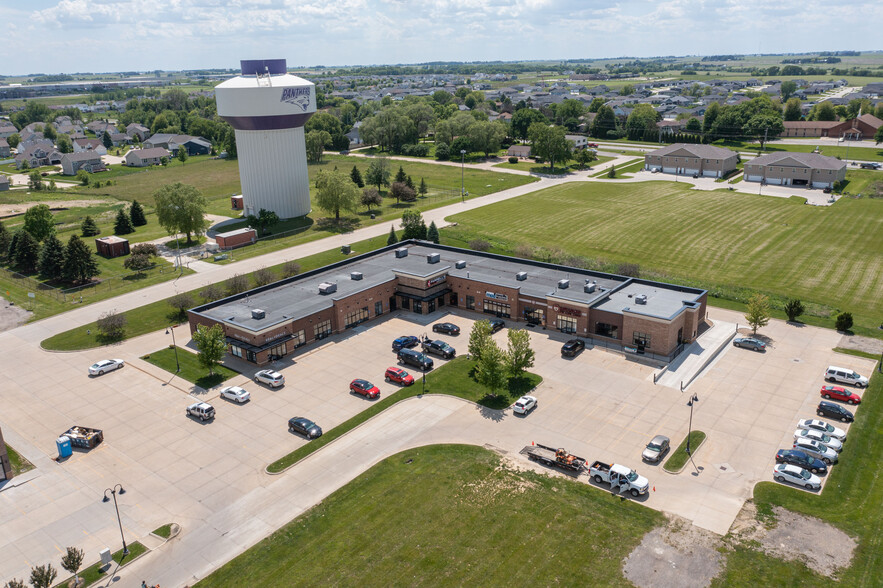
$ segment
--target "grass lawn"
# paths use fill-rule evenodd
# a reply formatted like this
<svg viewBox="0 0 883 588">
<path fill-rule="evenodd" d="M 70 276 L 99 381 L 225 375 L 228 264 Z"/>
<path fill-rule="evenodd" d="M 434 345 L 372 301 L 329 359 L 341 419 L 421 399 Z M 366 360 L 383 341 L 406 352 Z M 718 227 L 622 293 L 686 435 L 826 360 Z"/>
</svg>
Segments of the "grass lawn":
<svg viewBox="0 0 883 588">
<path fill-rule="evenodd" d="M 690 454 L 686 453 L 687 439 L 686 436 L 674 452 L 670 455 L 663 467 L 666 471 L 673 472 L 678 472 L 688 462 Z M 695 454 L 696 450 L 705 439 L 707 435 L 701 431 L 691 431 L 689 436 L 691 448 L 691 454 Z"/>
<path fill-rule="evenodd" d="M 619 179 L 623 177 L 631 177 L 632 173 L 639 171 L 644 168 L 645 160 L 644 158 L 631 160 L 616 168 L 616 176 L 608 179 Z M 603 170 L 592 175 L 592 177 L 599 178 L 608 178 L 609 170 Z M 613 158 L 605 158 L 609 160 Z M 630 174 L 626 176 L 622 174 Z"/>
<path fill-rule="evenodd" d="M 7 453 L 12 469 L 12 475 L 16 476 L 31 470 L 35 467 L 31 462 L 22 456 L 10 446 L 6 444 Z"/>
<path fill-rule="evenodd" d="M 503 409 L 541 383 L 542 377 L 527 371 L 521 378 L 510 378 L 508 390 L 492 397 L 488 389 L 478 383 L 474 378 L 475 361 L 460 356 L 441 367 L 426 374 L 426 393 L 447 394 L 463 398 L 493 409 Z M 422 394 L 423 390 L 421 372 L 410 372 L 415 378 L 415 382 L 412 386 L 402 388 L 393 394 L 373 403 L 365 410 L 329 431 L 325 431 L 322 436 L 299 448 L 269 465 L 266 469 L 272 473 L 280 472 L 346 433 L 399 401 Z"/>
<path fill-rule="evenodd" d="M 546 174 L 550 173 L 550 169 L 531 160 L 521 160 L 514 164 L 508 162 L 508 161 L 494 165 L 494 167 L 513 169 L 535 173 L 541 173 Z M 591 162 L 588 169 L 607 162 L 613 159 L 613 157 L 598 157 L 595 161 Z M 555 173 L 565 173 L 565 171 L 580 171 L 576 164 L 571 164 L 564 172 L 560 166 L 556 166 Z"/>
<path fill-rule="evenodd" d="M 79 576 L 83 586 L 89 586 L 107 579 L 107 575 L 100 570 L 101 565 L 99 562 L 79 571 Z M 113 561 L 119 564 L 126 565 L 142 554 L 146 552 L 147 548 L 138 541 L 132 543 L 128 543 L 129 554 L 123 559 L 122 549 L 112 554 Z M 73 577 L 72 575 L 55 585 L 56 588 L 68 586 L 68 582 L 72 582 Z M 108 570 L 114 571 L 118 568 L 112 564 Z"/>
<path fill-rule="evenodd" d="M 171 523 L 162 526 L 154 530 L 153 534 L 157 535 L 166 539 L 170 538 L 171 532 Z"/>
<path fill-rule="evenodd" d="M 602 267 L 608 262 L 641 264 L 642 272 L 649 277 L 705 287 L 713 297 L 745 303 L 752 289 L 770 293 L 777 310 L 786 298 L 795 297 L 812 306 L 807 313 L 829 321 L 841 310 L 854 313 L 856 333 L 879 337 L 883 311 L 879 296 L 883 288 L 883 201 L 872 199 L 843 199 L 831 207 L 804 206 L 795 200 L 734 193 L 727 190 L 709 192 L 690 190 L 688 186 L 669 182 L 652 181 L 625 185 L 610 183 L 570 183 L 449 217 L 459 225 L 442 230 L 447 240 L 464 243 L 479 237 L 491 243 L 492 250 L 512 252 L 520 244 L 541 245 L 540 257 L 560 260 L 568 254 L 589 258 L 593 267 Z M 849 239 L 818 239 L 819 234 L 849 235 Z M 549 233 L 548 227 L 574 228 Z"/>
<path fill-rule="evenodd" d="M 196 354 L 178 346 L 177 351 L 173 348 L 165 348 L 140 358 L 173 374 L 176 373 L 177 365 L 180 364 L 180 371 L 176 375 L 204 389 L 208 389 L 218 385 L 228 379 L 237 375 L 239 373 L 220 364 L 213 368 L 214 373 L 210 375 L 209 370 L 201 365 Z"/>
<path fill-rule="evenodd" d="M 664 522 L 664 515 L 630 501 L 625 501 L 581 483 L 528 471 L 517 472 L 502 466 L 498 455 L 476 446 L 438 445 L 409 450 L 386 459 L 197 584 L 201 587 L 288 586 L 301 583 L 293 578 L 310 579 L 302 583 L 319 586 L 518 586 L 560 584 L 576 586 L 627 585 L 621 574 L 622 561 L 648 531 Z"/>
<path fill-rule="evenodd" d="M 844 194 L 855 195 L 860 194 L 867 195 L 873 191 L 872 188 L 879 182 L 883 182 L 883 173 L 877 171 L 848 168 L 843 188 L 841 192 Z"/>
<path fill-rule="evenodd" d="M 714 141 L 714 145 L 754 154 L 759 153 L 763 154 L 773 152 L 780 152 L 784 151 L 791 152 L 810 153 L 815 150 L 816 145 L 810 144 L 781 144 L 775 141 L 766 142 L 762 151 L 759 143 L 729 140 L 722 140 Z M 848 149 L 849 160 L 876 161 L 883 161 L 883 146 L 877 147 L 861 147 L 851 143 Z M 818 145 L 821 154 L 830 157 L 837 157 L 847 160 L 847 147 L 845 142 L 835 146 L 824 144 Z"/>
</svg>

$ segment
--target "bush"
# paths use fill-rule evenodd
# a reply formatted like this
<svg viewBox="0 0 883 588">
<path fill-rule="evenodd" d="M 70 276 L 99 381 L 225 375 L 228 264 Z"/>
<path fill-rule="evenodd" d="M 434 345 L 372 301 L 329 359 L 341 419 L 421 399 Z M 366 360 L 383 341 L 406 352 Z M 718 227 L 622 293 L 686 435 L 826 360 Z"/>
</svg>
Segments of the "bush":
<svg viewBox="0 0 883 588">
<path fill-rule="evenodd" d="M 301 266 L 297 262 L 289 261 L 284 263 L 282 267 L 282 273 L 283 277 L 291 277 L 297 275 L 301 270 Z"/>
<path fill-rule="evenodd" d="M 797 319 L 796 318 L 805 312 L 804 304 L 798 299 L 789 299 L 784 306 L 784 311 L 788 317 L 788 321 L 793 322 Z"/>
<path fill-rule="evenodd" d="M 444 161 L 449 160 L 451 151 L 450 146 L 446 143 L 437 143 L 435 153 L 437 160 Z"/>
<path fill-rule="evenodd" d="M 424 157 L 428 156 L 430 149 L 429 145 L 424 143 L 420 143 L 418 144 L 407 144 L 402 146 L 401 150 L 402 154 L 407 156 Z"/>
<path fill-rule="evenodd" d="M 474 239 L 469 241 L 468 245 L 470 249 L 477 251 L 485 252 L 490 249 L 490 244 L 486 241 L 482 239 Z"/>
<path fill-rule="evenodd" d="M 96 326 L 100 335 L 109 340 L 120 340 L 124 338 L 125 334 L 125 328 L 127 320 L 124 314 L 118 314 L 115 310 L 103 313 L 96 322 Z"/>
<path fill-rule="evenodd" d="M 195 306 L 193 298 L 188 292 L 181 292 L 168 299 L 168 302 L 173 309 L 175 309 L 175 316 L 181 320 L 186 319 L 186 310 Z"/>
<path fill-rule="evenodd" d="M 199 293 L 200 296 L 207 301 L 214 301 L 219 299 L 223 297 L 224 293 L 223 288 L 218 284 L 209 284 L 202 290 Z"/>
<path fill-rule="evenodd" d="M 534 254 L 534 246 L 527 244 L 518 244 L 514 249 L 514 256 L 524 259 L 532 259 Z"/>
<path fill-rule="evenodd" d="M 226 290 L 228 296 L 237 294 L 243 292 L 249 288 L 249 281 L 247 275 L 237 274 L 226 281 Z"/>
<path fill-rule="evenodd" d="M 134 245 L 131 249 L 131 255 L 137 255 L 141 254 L 151 256 L 157 256 L 158 254 L 157 246 L 152 243 L 141 243 Z"/>
<path fill-rule="evenodd" d="M 639 264 L 633 263 L 620 263 L 617 267 L 617 273 L 624 276 L 635 277 L 639 277 L 640 273 L 640 268 Z"/>
<path fill-rule="evenodd" d="M 276 279 L 274 273 L 269 269 L 265 267 L 261 267 L 256 270 L 252 273 L 252 277 L 254 281 L 257 286 L 262 286 L 271 283 Z"/>
<path fill-rule="evenodd" d="M 513 164 L 519 163 L 518 162 L 518 158 L 516 157 L 509 157 L 508 159 L 508 163 Z"/>
<path fill-rule="evenodd" d="M 849 331 L 853 325 L 853 318 L 851 313 L 845 312 L 837 315 L 835 325 L 836 330 L 841 331 Z"/>
</svg>

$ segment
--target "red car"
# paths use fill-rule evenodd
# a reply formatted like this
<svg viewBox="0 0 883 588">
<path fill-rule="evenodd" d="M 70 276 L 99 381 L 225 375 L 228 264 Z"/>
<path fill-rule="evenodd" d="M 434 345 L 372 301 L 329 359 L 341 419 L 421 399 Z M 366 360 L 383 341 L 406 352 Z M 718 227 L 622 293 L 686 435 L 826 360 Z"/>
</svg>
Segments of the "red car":
<svg viewBox="0 0 883 588">
<path fill-rule="evenodd" d="M 587 147 L 592 148 L 598 148 L 599 145 L 596 143 L 587 143 Z"/>
<path fill-rule="evenodd" d="M 414 383 L 414 378 L 409 373 L 402 369 L 397 367 L 389 367 L 385 373 L 385 380 L 388 382 L 394 382 L 408 387 Z"/>
<path fill-rule="evenodd" d="M 837 400 L 845 402 L 851 405 L 856 405 L 861 403 L 861 398 L 856 394 L 845 390 L 843 387 L 826 385 L 827 386 L 822 386 L 820 393 L 823 398 Z"/>
<path fill-rule="evenodd" d="M 367 380 L 359 379 L 354 379 L 350 385 L 350 391 L 370 399 L 377 399 L 380 395 L 380 390 Z"/>
</svg>

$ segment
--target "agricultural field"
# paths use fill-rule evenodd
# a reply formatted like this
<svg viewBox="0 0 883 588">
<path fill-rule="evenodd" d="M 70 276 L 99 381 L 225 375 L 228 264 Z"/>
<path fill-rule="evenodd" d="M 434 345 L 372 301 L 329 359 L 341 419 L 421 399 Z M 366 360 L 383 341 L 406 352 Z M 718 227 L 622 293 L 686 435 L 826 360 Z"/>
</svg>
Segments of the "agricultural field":
<svg viewBox="0 0 883 588">
<path fill-rule="evenodd" d="M 795 297 L 819 305 L 820 316 L 852 311 L 857 325 L 874 334 L 883 320 L 880 293 L 883 289 L 883 200 L 843 198 L 832 207 L 807 207 L 800 198 L 785 199 L 735 193 L 725 190 L 704 193 L 672 182 L 650 182 L 624 185 L 579 183 L 559 186 L 450 217 L 458 226 L 444 230 L 449 239 L 464 242 L 479 238 L 487 240 L 494 249 L 512 253 L 520 244 L 539 248 L 539 257 L 576 255 L 602 262 L 637 263 L 644 273 L 662 279 L 708 287 L 712 296 L 742 289 L 755 289 L 784 299 Z"/>
</svg>

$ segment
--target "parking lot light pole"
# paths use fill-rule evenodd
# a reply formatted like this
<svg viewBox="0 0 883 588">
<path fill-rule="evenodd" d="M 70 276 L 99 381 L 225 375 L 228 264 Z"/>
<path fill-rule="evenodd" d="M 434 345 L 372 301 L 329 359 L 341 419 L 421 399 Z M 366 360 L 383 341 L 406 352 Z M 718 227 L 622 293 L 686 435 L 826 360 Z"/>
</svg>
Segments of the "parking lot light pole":
<svg viewBox="0 0 883 588">
<path fill-rule="evenodd" d="M 125 494 L 125 491 L 121 484 L 117 484 L 113 487 L 105 490 L 102 502 L 109 502 L 108 492 L 112 494 L 120 531 L 122 540 L 123 550 L 123 556 L 129 555 L 129 553 L 124 536 L 116 496 L 118 491 L 120 495 Z"/>
<path fill-rule="evenodd" d="M 698 402 L 698 398 L 696 394 L 693 394 L 688 402 L 688 406 L 690 407 L 690 416 L 688 428 L 687 444 L 686 449 L 687 456 L 691 455 L 690 439 L 691 435 L 692 423 L 693 409 L 694 403 Z"/>
<path fill-rule="evenodd" d="M 461 155 L 461 202 L 465 202 L 464 174 L 465 160 L 466 149 L 460 151 Z"/>
<path fill-rule="evenodd" d="M 176 365 L 176 374 L 180 372 L 180 366 L 178 357 L 177 348 L 175 341 L 174 330 L 175 326 L 173 325 L 166 329 L 167 336 L 171 332 L 173 340 L 173 348 L 175 353 Z"/>
</svg>

